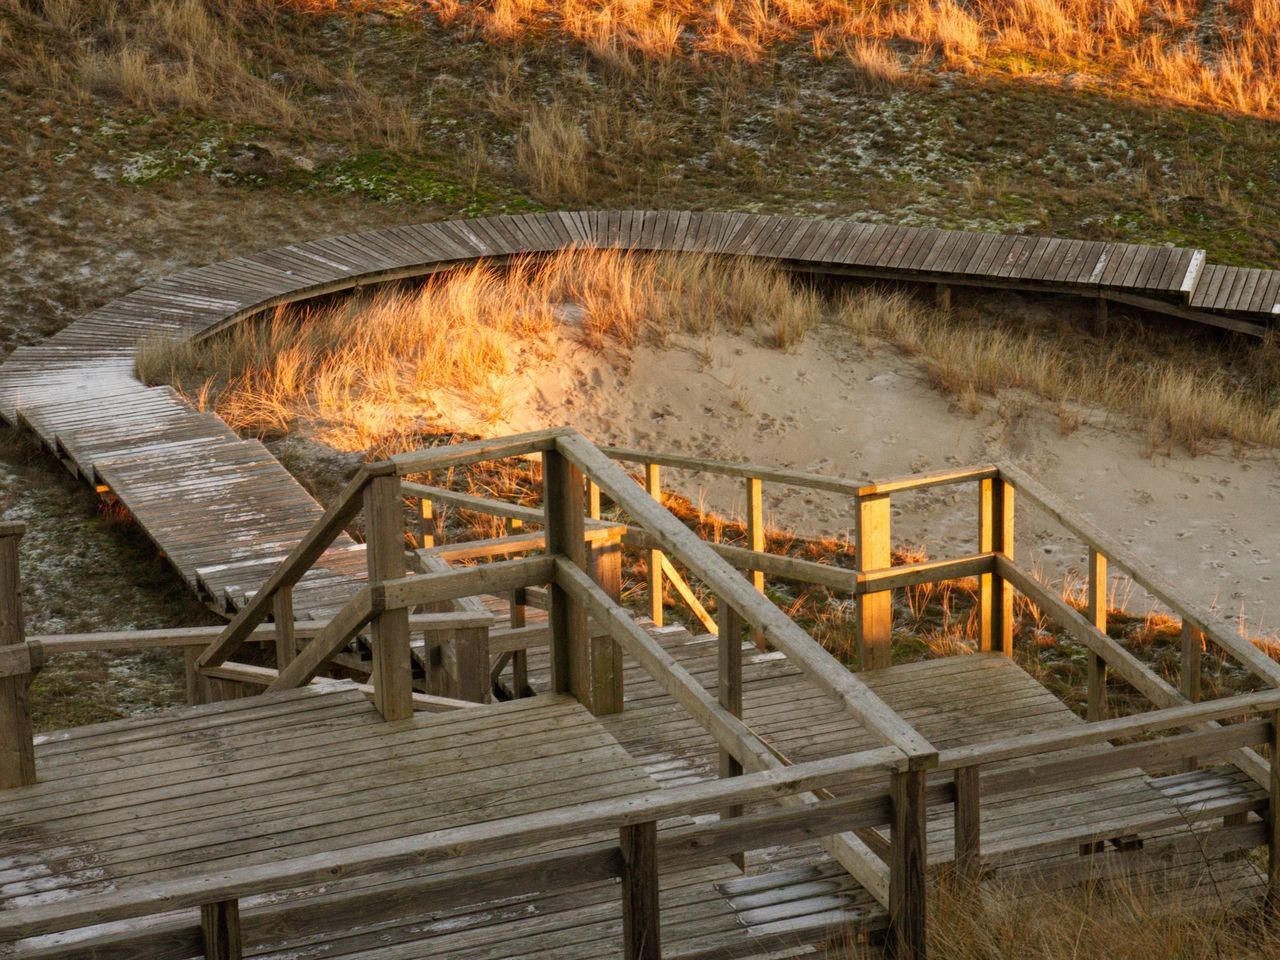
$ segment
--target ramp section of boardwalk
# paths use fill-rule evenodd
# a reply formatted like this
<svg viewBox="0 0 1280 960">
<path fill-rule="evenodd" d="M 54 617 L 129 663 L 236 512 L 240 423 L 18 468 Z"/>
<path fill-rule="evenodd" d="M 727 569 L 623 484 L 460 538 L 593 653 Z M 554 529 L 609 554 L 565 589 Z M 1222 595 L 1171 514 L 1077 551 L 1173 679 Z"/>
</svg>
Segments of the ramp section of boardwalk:
<svg viewBox="0 0 1280 960">
<path fill-rule="evenodd" d="M 995 288 L 1011 288 L 1115 299 L 1234 329 L 1260 330 L 1280 311 L 1280 272 L 1208 265 L 1202 250 L 1096 241 L 985 234 L 924 228 L 749 214 L 660 211 L 597 211 L 526 215 L 397 227 L 301 243 L 181 272 L 104 306 L 41 344 L 18 349 L 0 367 L 0 417 L 32 428 L 72 471 L 115 495 L 211 607 L 224 614 L 239 610 L 322 510 L 258 442 L 238 438 L 215 416 L 192 409 L 166 387 L 146 387 L 133 374 L 138 345 L 151 338 L 199 339 L 280 304 L 373 283 L 423 275 L 485 257 L 499 259 L 574 247 L 682 251 L 767 258 L 803 271 Z M 320 617 L 344 604 L 362 580 L 361 546 L 342 536 L 296 589 L 293 601 L 297 615 Z"/>
</svg>

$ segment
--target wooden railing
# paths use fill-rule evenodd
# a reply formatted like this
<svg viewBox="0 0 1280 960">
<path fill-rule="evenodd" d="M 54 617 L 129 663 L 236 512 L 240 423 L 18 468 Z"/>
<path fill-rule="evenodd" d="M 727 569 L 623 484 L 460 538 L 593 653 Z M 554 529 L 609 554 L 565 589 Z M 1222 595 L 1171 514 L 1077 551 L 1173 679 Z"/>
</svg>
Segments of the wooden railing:
<svg viewBox="0 0 1280 960">
<path fill-rule="evenodd" d="M 910 836 L 928 808 L 952 806 L 956 829 L 955 870 L 974 876 L 984 870 L 979 826 L 979 785 L 986 796 L 1139 767 L 1166 766 L 1188 756 L 1222 753 L 1249 743 L 1280 749 L 1280 690 L 1266 692 L 942 751 L 936 772 L 954 771 L 954 778 L 921 791 L 918 807 L 903 804 L 900 785 L 910 769 L 908 755 L 890 746 L 719 780 L 578 805 L 248 867 L 240 867 L 0 914 L 0 942 L 12 942 L 158 914 L 171 915 L 130 931 L 113 930 L 110 944 L 119 953 L 156 958 L 185 957 L 201 949 L 214 960 L 239 955 L 241 937 L 251 942 L 283 927 L 299 928 L 328 906 L 277 900 L 240 912 L 240 900 L 364 877 L 373 881 L 367 890 L 350 889 L 348 906 L 373 923 L 412 900 L 430 904 L 433 910 L 539 891 L 555 885 L 620 878 L 626 959 L 660 960 L 662 928 L 657 896 L 661 873 L 689 868 L 754 849 L 799 843 L 853 829 L 889 826 L 892 844 Z M 1236 846 L 1268 845 L 1268 895 L 1280 897 L 1280 778 L 1271 779 L 1268 799 L 1255 805 L 1263 820 L 1237 830 Z M 1081 756 L 1078 748 L 1124 738 L 1144 737 L 1213 720 L 1257 717 L 1207 732 L 1160 737 Z M 499 852 L 503 860 L 406 880 L 406 869 Z M 658 828 L 662 821 L 730 809 L 740 814 L 691 826 Z M 84 941 L 71 946 L 44 946 L 23 954 L 48 960 L 84 952 Z M 398 897 L 391 904 L 376 883 L 379 874 L 396 871 Z M 614 830 L 617 840 L 567 846 L 579 838 Z M 890 954 L 899 957 L 924 956 L 893 937 Z M 172 913 L 200 907 L 199 923 Z M 889 777 L 889 789 L 867 785 L 876 774 Z M 825 800 L 787 803 L 806 794 L 823 793 Z M 923 898 L 923 885 L 903 895 Z M 762 951 L 771 944 L 752 941 Z"/>
<path fill-rule="evenodd" d="M 1270 887 L 1277 896 L 1277 773 L 1252 747 L 1265 743 L 1274 757 L 1280 690 L 1199 704 L 1186 653 L 1182 690 L 1167 683 L 1105 633 L 1105 575 L 1109 560 L 1183 617 L 1186 629 L 1216 644 L 1274 687 L 1280 685 L 1280 666 L 1186 602 L 1131 555 L 1061 506 L 1041 485 L 1009 465 L 990 465 L 877 484 L 623 450 L 602 451 L 568 428 L 401 454 L 365 468 L 252 599 L 218 635 L 171 631 L 155 644 L 208 644 L 191 660 L 202 679 L 226 678 L 278 691 L 309 683 L 364 632 L 373 646 L 369 693 L 387 719 L 405 718 L 416 708 L 462 707 L 461 701 L 415 693 L 410 680 L 409 632 L 465 631 L 481 614 L 459 602 L 480 596 L 511 596 L 512 626 L 492 633 L 474 676 L 494 677 L 493 656 L 513 665 L 513 684 L 520 680 L 515 658 L 536 641 L 549 647 L 553 691 L 570 694 L 598 715 L 621 711 L 624 651 L 717 741 L 721 781 L 631 798 L 219 874 L 164 888 L 86 898 L 0 920 L 0 940 L 201 905 L 204 949 L 221 958 L 240 930 L 238 899 L 319 882 L 339 873 L 355 875 L 557 839 L 590 827 L 618 830 L 618 843 L 475 868 L 444 882 L 425 877 L 421 891 L 456 898 L 572 877 L 622 876 L 628 959 L 659 957 L 657 876 L 670 865 L 818 835 L 832 857 L 888 909 L 890 949 L 900 959 L 925 955 L 926 812 L 932 804 L 954 805 L 958 870 L 979 874 L 986 862 L 978 815 L 983 799 L 1032 781 L 1080 779 L 1105 770 L 1161 766 L 1223 755 L 1269 791 L 1259 809 L 1271 849 Z M 1021 593 L 1093 654 L 1089 725 L 940 751 L 762 594 L 760 574 L 822 584 L 857 596 L 865 666 L 887 665 L 892 650 L 892 589 L 959 577 L 980 577 L 981 645 L 989 651 L 1012 653 L 1014 592 Z M 762 537 L 747 548 L 705 542 L 660 504 L 657 466 L 718 472 L 745 480 L 753 505 L 764 482 L 788 483 L 850 496 L 857 507 L 857 570 L 765 553 Z M 794 766 L 742 720 L 742 642 L 749 631 L 776 650 L 883 745 L 867 753 Z M 651 553 L 650 578 L 677 565 L 709 595 L 719 631 L 715 695 L 679 664 L 621 602 L 618 550 L 624 545 Z M 890 562 L 890 498 L 898 493 L 956 483 L 976 483 L 979 552 L 958 558 L 893 566 Z M 1081 537 L 1091 549 L 1091 606 L 1082 614 L 1015 562 L 1013 542 L 1015 496 L 1033 503 Z M 369 582 L 323 625 L 294 623 L 287 593 L 361 509 L 366 515 Z M 542 509 L 509 504 L 402 479 L 506 457 L 541 457 Z M 444 544 L 435 521 L 439 502 L 490 513 L 512 524 L 503 537 L 460 545 Z M 1162 708 L 1136 717 L 1104 720 L 1102 688 L 1108 669 Z M 273 642 L 290 657 L 274 670 L 233 663 L 231 654 L 250 641 Z M 887 790 L 834 798 L 825 789 L 856 771 L 883 771 Z M 720 821 L 667 834 L 656 830 L 658 819 L 719 810 Z M 1174 735 L 1082 756 L 1056 756 L 1064 750 L 1170 730 Z M 537 597 L 550 613 L 545 632 L 530 630 L 515 614 Z M 403 498 L 419 501 L 424 522 L 408 552 Z M 886 859 L 873 852 L 857 829 L 890 825 Z M 0 665 L 22 660 L 31 667 L 30 643 L 0 648 Z M 642 486 L 618 464 L 638 459 L 655 465 Z M 611 500 L 623 520 L 601 520 L 599 498 Z M 1220 720 L 1259 713 L 1261 720 L 1222 726 Z M 748 527 L 762 533 L 764 518 L 754 505 Z M 747 810 L 763 800 L 778 801 L 781 810 Z M 106 640 L 57 638 L 67 648 Z M 1257 831 L 1240 826 L 1239 842 L 1258 841 Z M 448 559 L 485 561 L 451 568 Z M 408 573 L 407 557 L 422 565 Z"/>
</svg>

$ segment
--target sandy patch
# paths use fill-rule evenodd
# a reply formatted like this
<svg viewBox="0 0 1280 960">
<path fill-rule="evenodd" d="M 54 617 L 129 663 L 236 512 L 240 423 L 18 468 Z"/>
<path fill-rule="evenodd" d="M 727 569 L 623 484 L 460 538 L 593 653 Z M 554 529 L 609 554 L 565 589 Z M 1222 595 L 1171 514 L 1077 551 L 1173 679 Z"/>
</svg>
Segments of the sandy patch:
<svg viewBox="0 0 1280 960">
<path fill-rule="evenodd" d="M 516 386 L 522 398 L 505 427 L 518 430 L 569 422 L 597 441 L 820 472 L 856 479 L 876 479 L 1007 458 L 1044 482 L 1074 507 L 1134 550 L 1194 601 L 1233 619 L 1243 617 L 1251 632 L 1270 632 L 1280 625 L 1280 599 L 1275 578 L 1280 548 L 1280 474 L 1275 451 L 1212 454 L 1156 453 L 1134 427 L 1085 410 L 1083 427 L 1064 437 L 1058 417 L 1025 398 L 988 399 L 976 416 L 961 410 L 930 388 L 912 364 L 883 347 L 870 351 L 819 334 L 788 354 L 745 339 L 673 340 L 666 348 L 640 347 L 628 357 L 602 356 L 565 338 L 557 365 Z M 899 497 L 894 510 L 895 540 L 921 546 L 933 557 L 956 555 L 976 546 L 976 510 L 971 486 Z M 853 518 L 849 504 L 821 494 L 765 485 L 768 523 L 814 533 L 852 536 Z M 1082 568 L 1085 552 L 1077 539 L 1022 507 L 1016 549 L 1040 568 L 1059 577 Z M 665 482 L 711 508 L 740 515 L 744 496 L 738 483 L 667 471 Z M 1141 612 L 1149 599 L 1121 582 L 1113 584 L 1118 604 Z"/>
</svg>

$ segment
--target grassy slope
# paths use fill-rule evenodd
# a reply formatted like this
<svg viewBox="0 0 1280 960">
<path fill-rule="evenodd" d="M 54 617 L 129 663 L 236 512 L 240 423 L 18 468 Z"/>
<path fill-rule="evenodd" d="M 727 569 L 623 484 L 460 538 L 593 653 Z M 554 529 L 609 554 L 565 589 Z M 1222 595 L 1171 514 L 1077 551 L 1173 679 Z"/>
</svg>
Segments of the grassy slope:
<svg viewBox="0 0 1280 960">
<path fill-rule="evenodd" d="M 120 28 L 90 12 L 65 25 L 16 0 L 0 1 L 0 93 L 8 121 L 0 137 L 0 247 L 9 247 L 0 288 L 0 353 L 48 335 L 91 307 L 173 269 L 291 240 L 395 222 L 565 205 L 752 209 L 1202 245 L 1228 263 L 1274 264 L 1280 244 L 1277 129 L 1263 121 L 1120 100 L 1023 81 L 937 75 L 925 84 L 878 89 L 842 58 L 815 62 L 803 48 L 783 48 L 758 66 L 712 61 L 655 65 L 614 57 L 604 60 L 550 41 L 496 47 L 437 24 L 372 18 L 245 13 L 241 24 L 163 26 L 123 3 L 133 13 L 129 47 L 147 51 L 150 66 L 131 79 L 111 63 L 124 48 Z M 104 627 L 197 621 L 203 616 L 162 563 L 152 565 L 134 530 L 96 515 L 91 499 L 72 498 L 53 461 L 8 442 L 0 451 L 0 469 L 20 477 L 26 513 L 50 549 L 25 551 L 31 578 L 61 584 L 57 554 L 85 550 L 110 604 L 87 598 L 90 591 L 33 589 L 28 598 L 34 622 Z M 197 82 L 178 91 L 169 67 L 190 56 Z M 577 159 L 539 148 L 539 131 Z"/>
</svg>

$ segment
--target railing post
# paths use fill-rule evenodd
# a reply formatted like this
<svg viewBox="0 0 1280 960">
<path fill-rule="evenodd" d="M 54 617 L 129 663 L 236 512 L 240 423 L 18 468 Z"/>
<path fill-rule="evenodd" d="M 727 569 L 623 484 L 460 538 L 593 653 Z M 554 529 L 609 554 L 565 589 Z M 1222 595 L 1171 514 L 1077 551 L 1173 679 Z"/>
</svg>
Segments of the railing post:
<svg viewBox="0 0 1280 960">
<path fill-rule="evenodd" d="M 282 670 L 297 656 L 298 648 L 295 632 L 292 596 L 292 588 L 288 586 L 280 586 L 272 597 L 277 669 Z"/>
<path fill-rule="evenodd" d="M 1091 546 L 1088 552 L 1087 614 L 1091 623 L 1101 632 L 1105 634 L 1107 630 L 1107 601 L 1108 567 L 1107 557 Z M 1087 720 L 1091 722 L 1099 721 L 1105 718 L 1107 698 L 1107 664 L 1095 651 L 1088 652 L 1087 700 Z"/>
<path fill-rule="evenodd" d="M 1183 696 L 1193 703 L 1199 702 L 1201 698 L 1201 662 L 1204 639 L 1204 634 L 1189 623 L 1184 621 L 1181 628 L 1181 648 L 1180 685 Z"/>
<path fill-rule="evenodd" d="M 762 481 L 754 476 L 746 479 L 747 525 L 748 546 L 752 551 L 763 553 L 766 548 L 766 539 L 763 512 Z M 765 577 L 763 571 L 753 569 L 749 574 L 753 585 L 757 591 L 763 594 L 765 590 Z M 759 649 L 764 649 L 766 645 L 763 634 L 756 630 L 753 635 L 755 644 Z"/>
<path fill-rule="evenodd" d="M 662 564 L 663 552 L 652 548 L 648 553 L 648 582 L 650 598 L 650 616 L 655 626 L 661 627 L 664 623 L 663 596 L 664 592 L 664 582 Z M 645 467 L 645 490 L 661 504 L 660 466 L 654 463 L 647 463 Z"/>
<path fill-rule="evenodd" d="M 42 649 L 38 643 L 28 644 L 29 671 L 0 677 L 0 790 L 36 783 L 36 768 L 29 691 L 31 681 L 42 665 Z M 25 643 L 18 547 L 26 525 L 16 522 L 0 522 L 0 646 L 15 646 Z"/>
<path fill-rule="evenodd" d="M 979 552 L 1002 552 L 1011 561 L 1014 556 L 1014 487 L 1000 477 L 980 481 L 979 504 Z M 984 651 L 1002 652 L 1008 656 L 1013 656 L 1013 617 L 1012 612 L 1013 592 L 998 573 L 982 574 L 980 581 L 980 648 Z"/>
<path fill-rule="evenodd" d="M 584 482 L 581 472 L 556 449 L 548 449 L 542 454 L 545 522 L 547 553 L 552 556 L 560 555 L 583 570 L 587 570 L 584 515 Z M 549 623 L 551 638 L 551 684 L 555 692 L 572 694 L 585 705 L 591 704 L 587 612 L 554 580 L 548 590 Z"/>
<path fill-rule="evenodd" d="M 422 497 L 419 502 L 420 506 L 417 522 L 420 544 L 423 549 L 431 548 L 437 545 L 438 531 L 433 502 L 428 497 Z"/>
<path fill-rule="evenodd" d="M 528 657 L 527 650 L 521 649 L 513 652 L 511 657 L 512 675 L 512 696 L 517 699 L 523 697 L 528 687 Z M 509 620 L 511 628 L 520 628 L 526 626 L 527 589 L 519 588 L 511 593 L 509 607 Z M 517 518 L 508 518 L 505 531 L 510 535 L 523 528 L 523 522 Z"/>
<path fill-rule="evenodd" d="M 661 960 L 661 930 L 659 900 L 659 878 L 656 846 L 657 826 L 655 821 L 621 827 L 619 837 L 623 865 L 622 876 L 622 896 L 624 955 L 625 960 Z"/>
<path fill-rule="evenodd" d="M 888 956 L 893 960 L 925 960 L 927 953 L 926 935 L 927 929 L 926 877 L 927 859 L 926 834 L 926 770 L 908 770 L 891 774 L 892 819 L 890 837 L 890 886 Z"/>
<path fill-rule="evenodd" d="M 593 481 L 587 480 L 587 503 L 588 515 L 590 519 L 597 520 L 601 519 L 601 492 L 599 486 Z"/>
<path fill-rule="evenodd" d="M 460 627 L 452 631 L 451 641 L 456 672 L 456 682 L 450 695 L 459 699 L 477 703 L 487 703 L 490 699 L 490 664 L 488 627 Z"/>
<path fill-rule="evenodd" d="M 981 874 L 981 828 L 980 767 L 975 765 L 956 768 L 954 778 L 955 797 L 954 820 L 954 865 L 959 876 L 968 880 L 976 880 Z"/>
<path fill-rule="evenodd" d="M 1267 906 L 1273 913 L 1280 913 L 1280 711 L 1276 711 L 1271 714 L 1270 759 L 1270 798 L 1267 816 L 1268 842 L 1269 851 L 1268 868 Z"/>
<path fill-rule="evenodd" d="M 717 687 L 719 704 L 735 717 L 741 718 L 743 709 L 742 652 L 742 638 L 744 623 L 739 613 L 723 599 L 719 597 L 717 612 L 718 678 Z M 722 778 L 739 776 L 744 772 L 741 763 L 728 751 L 721 749 L 719 753 L 719 773 Z M 738 805 L 726 808 L 721 814 L 722 818 L 742 816 L 743 807 Z M 745 853 L 736 853 L 731 858 L 740 869 L 745 869 Z"/>
<path fill-rule="evenodd" d="M 413 713 L 409 610 L 403 608 L 380 611 L 371 623 L 373 658 L 371 675 L 375 706 L 386 720 L 408 719 Z M 372 477 L 364 492 L 364 506 L 368 579 L 371 586 L 405 574 L 405 526 L 399 476 L 391 475 Z"/>
<path fill-rule="evenodd" d="M 862 593 L 858 599 L 857 627 L 862 670 L 889 667 L 892 663 L 892 591 L 881 590 Z M 858 569 L 864 571 L 886 568 L 891 565 L 890 498 L 886 493 L 858 496 L 856 523 L 856 552 Z"/>
<path fill-rule="evenodd" d="M 1199 702 L 1201 698 L 1201 663 L 1204 640 L 1204 634 L 1184 620 L 1181 627 L 1180 691 L 1186 699 L 1193 703 Z M 1196 757 L 1188 757 L 1183 762 L 1182 767 L 1187 773 L 1198 768 Z M 1238 819 L 1238 822 L 1247 822 L 1247 816 Z M 1230 824 L 1234 820 L 1229 817 L 1226 822 Z"/>
<path fill-rule="evenodd" d="M 205 960 L 241 960 L 243 954 L 238 900 L 233 899 L 201 905 L 201 924 Z"/>
<path fill-rule="evenodd" d="M 608 632 L 602 630 L 599 634 L 589 636 L 587 653 L 589 666 L 590 700 L 588 707 L 597 716 L 619 713 L 623 710 L 623 665 L 621 648 Z M 589 547 L 590 572 L 594 580 L 614 602 L 621 603 L 622 589 L 622 548 L 620 534 L 594 540 Z"/>
</svg>

